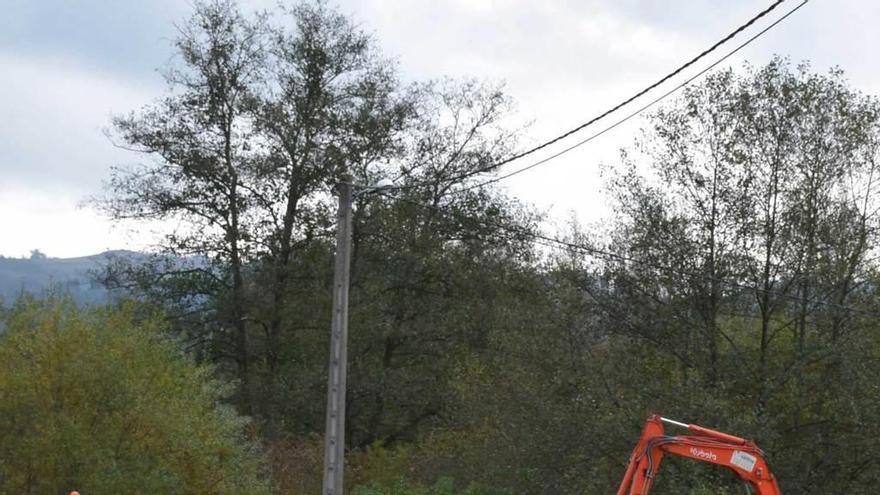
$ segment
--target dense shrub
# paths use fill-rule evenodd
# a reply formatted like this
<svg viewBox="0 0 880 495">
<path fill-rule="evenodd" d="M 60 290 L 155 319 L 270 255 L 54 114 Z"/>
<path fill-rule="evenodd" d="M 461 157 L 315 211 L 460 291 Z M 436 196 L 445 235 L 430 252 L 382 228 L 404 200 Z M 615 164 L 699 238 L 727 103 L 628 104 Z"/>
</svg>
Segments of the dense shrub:
<svg viewBox="0 0 880 495">
<path fill-rule="evenodd" d="M 87 495 L 137 493 L 188 494 L 268 494 L 268 486 L 261 480 L 259 455 L 244 435 L 245 421 L 220 402 L 226 390 L 211 378 L 211 371 L 188 360 L 164 337 L 158 318 L 137 316 L 132 309 L 81 309 L 66 301 L 46 302 L 22 301 L 6 315 L 7 329 L 0 339 L 0 466 L 0 492 L 22 494 L 64 493 L 74 488 Z"/>
</svg>

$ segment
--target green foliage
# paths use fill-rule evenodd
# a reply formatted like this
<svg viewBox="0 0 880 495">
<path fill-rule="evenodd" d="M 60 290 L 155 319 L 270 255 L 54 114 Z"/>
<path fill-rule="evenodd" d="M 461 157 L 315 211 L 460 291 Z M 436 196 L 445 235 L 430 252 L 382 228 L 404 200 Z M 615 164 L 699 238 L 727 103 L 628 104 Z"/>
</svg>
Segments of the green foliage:
<svg viewBox="0 0 880 495">
<path fill-rule="evenodd" d="M 324 443 L 320 437 L 316 435 L 304 438 L 287 437 L 272 439 L 267 448 L 267 457 L 275 487 L 279 493 L 305 494 L 321 492 L 322 488 L 324 452 Z"/>
<path fill-rule="evenodd" d="M 403 478 L 398 478 L 392 482 L 382 484 L 378 483 L 374 483 L 366 487 L 362 486 L 355 487 L 354 491 L 354 495 L 480 495 L 480 492 L 470 489 L 463 491 L 455 491 L 453 480 L 449 478 L 442 478 L 433 485 L 429 487 L 418 485 L 408 481 Z"/>
<path fill-rule="evenodd" d="M 517 133 L 505 127 L 512 103 L 495 84 L 442 81 L 403 87 L 369 35 L 322 1 L 285 9 L 292 22 L 243 15 L 232 0 L 196 3 L 196 13 L 180 32 L 181 66 L 169 72 L 170 93 L 143 111 L 114 121 L 119 140 L 151 157 L 144 169 L 117 169 L 103 206 L 118 218 L 171 219 L 180 226 L 161 246 L 170 255 L 104 280 L 165 306 L 181 344 L 238 381 L 236 405 L 254 417 L 269 449 L 272 473 L 283 492 L 316 493 L 320 488 L 334 217 L 329 188 L 347 169 L 361 186 L 391 177 L 401 186 L 393 195 L 358 193 L 354 213 L 347 424 L 349 482 L 356 494 L 601 494 L 614 490 L 645 417 L 653 411 L 753 438 L 766 450 L 784 492 L 870 494 L 880 480 L 875 439 L 880 433 L 877 244 L 880 240 L 880 207 L 875 186 L 880 145 L 880 103 L 848 87 L 839 70 L 821 75 L 778 58 L 763 67 L 717 72 L 650 117 L 647 129 L 607 177 L 616 215 L 599 234 L 571 226 L 570 239 L 620 256 L 587 255 L 577 250 L 545 250 L 529 237 L 541 217 L 492 188 L 471 188 L 485 166 L 506 158 L 516 149 Z M 727 493 L 736 482 L 718 469 L 669 460 L 653 493 Z M 144 416 L 148 428 L 190 419 L 176 404 L 162 404 L 167 417 Z M 142 468 L 139 456 L 113 461 Z"/>
<path fill-rule="evenodd" d="M 414 480 L 418 475 L 415 468 L 418 463 L 418 458 L 425 455 L 424 446 L 386 448 L 379 445 L 375 445 L 363 451 L 356 453 L 351 460 L 354 486 L 353 495 L 483 495 L 489 493 L 476 488 L 475 484 L 463 489 L 457 486 L 452 478 L 444 476 L 439 477 L 432 483 L 422 483 Z"/>
<path fill-rule="evenodd" d="M 615 339 L 633 339 L 629 346 L 643 361 L 627 364 L 650 374 L 640 378 L 615 373 L 615 388 L 642 390 L 635 402 L 670 416 L 690 418 L 755 438 L 768 453 L 783 490 L 801 493 L 870 492 L 862 480 L 880 477 L 871 460 L 876 454 L 861 439 L 871 437 L 859 419 L 876 412 L 876 401 L 856 391 L 869 388 L 880 376 L 873 359 L 876 303 L 877 265 L 869 250 L 878 240 L 878 198 L 872 186 L 880 137 L 880 103 L 848 87 L 839 71 L 816 75 L 804 64 L 794 67 L 781 58 L 763 67 L 723 71 L 688 89 L 679 101 L 653 115 L 651 127 L 614 175 L 610 187 L 621 211 L 608 249 L 645 262 L 606 264 L 606 275 L 614 291 L 591 290 L 605 306 L 604 326 Z M 668 363 L 661 372 L 653 371 L 660 358 Z M 673 491 L 688 484 L 683 476 Z"/>
<path fill-rule="evenodd" d="M 6 315 L 7 330 L 0 338 L 0 486 L 0 492 L 28 494 L 61 493 L 74 489 L 91 495 L 129 493 L 204 494 L 251 494 L 270 493 L 261 477 L 258 451 L 244 436 L 245 423 L 235 412 L 219 403 L 228 390 L 210 377 L 210 368 L 196 366 L 176 349 L 163 333 L 158 315 L 139 318 L 133 307 L 118 309 L 80 309 L 64 299 L 39 302 L 23 300 Z"/>
</svg>

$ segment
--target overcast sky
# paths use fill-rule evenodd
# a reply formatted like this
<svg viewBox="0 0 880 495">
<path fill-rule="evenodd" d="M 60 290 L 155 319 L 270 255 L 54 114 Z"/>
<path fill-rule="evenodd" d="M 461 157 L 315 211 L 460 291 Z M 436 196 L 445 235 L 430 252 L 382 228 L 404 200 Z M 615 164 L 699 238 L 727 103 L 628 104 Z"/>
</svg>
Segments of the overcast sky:
<svg viewBox="0 0 880 495">
<path fill-rule="evenodd" d="M 136 109 L 162 94 L 165 85 L 157 71 L 173 57 L 170 40 L 175 34 L 174 23 L 186 18 L 191 8 L 188 0 L 0 0 L 0 222 L 0 255 L 21 256 L 36 248 L 57 258 L 92 254 L 108 249 L 142 249 L 149 238 L 113 226 L 94 211 L 78 206 L 84 198 L 99 192 L 110 166 L 136 162 L 137 157 L 113 148 L 102 132 L 112 115 Z M 688 59 L 770 4 L 772 0 L 445 0 L 344 0 L 337 4 L 375 34 L 386 54 L 396 58 L 407 81 L 450 76 L 506 81 L 508 93 L 517 101 L 519 118 L 533 121 L 525 144 L 536 143 L 575 126 L 640 89 Z M 810 62 L 818 72 L 837 64 L 844 69 L 853 86 L 873 95 L 880 92 L 880 66 L 876 61 L 876 47 L 880 45 L 880 2 L 868 0 L 814 0 L 729 62 L 763 64 L 775 53 Z M 597 166 L 615 161 L 618 149 L 631 143 L 642 123 L 634 121 L 559 159 L 505 182 L 505 188 L 512 194 L 561 220 L 573 212 L 583 223 L 597 221 L 606 210 Z M 800 2 L 789 0 L 750 32 L 755 32 Z M 274 0 L 242 1 L 251 10 L 275 5 Z"/>
</svg>

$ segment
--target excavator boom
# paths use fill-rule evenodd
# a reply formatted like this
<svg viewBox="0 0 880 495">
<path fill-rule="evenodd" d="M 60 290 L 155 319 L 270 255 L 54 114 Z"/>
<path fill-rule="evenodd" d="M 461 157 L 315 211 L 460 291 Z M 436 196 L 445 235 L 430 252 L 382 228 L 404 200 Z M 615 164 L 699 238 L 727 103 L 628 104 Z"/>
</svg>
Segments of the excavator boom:
<svg viewBox="0 0 880 495">
<path fill-rule="evenodd" d="M 734 472 L 738 477 L 751 486 L 757 495 L 781 495 L 779 487 L 764 458 L 763 453 L 752 441 L 696 425 L 686 424 L 653 415 L 646 422 L 642 435 L 631 456 L 628 467 L 616 495 L 648 495 L 664 455 L 671 454 L 725 467 Z M 687 429 L 691 434 L 687 435 L 671 436 L 665 435 L 663 422 Z"/>
</svg>

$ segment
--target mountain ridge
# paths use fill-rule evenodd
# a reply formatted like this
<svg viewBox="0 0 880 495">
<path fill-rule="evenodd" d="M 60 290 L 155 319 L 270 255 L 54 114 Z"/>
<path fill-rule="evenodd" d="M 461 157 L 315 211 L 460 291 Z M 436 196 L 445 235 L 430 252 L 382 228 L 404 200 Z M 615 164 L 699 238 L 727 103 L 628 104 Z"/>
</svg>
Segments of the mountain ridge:
<svg viewBox="0 0 880 495">
<path fill-rule="evenodd" d="M 13 303 L 22 293 L 41 294 L 49 290 L 59 290 L 70 295 L 78 303 L 98 303 L 106 301 L 109 295 L 108 291 L 94 280 L 94 272 L 104 267 L 112 259 L 122 257 L 131 259 L 144 258 L 146 254 L 128 250 L 109 250 L 97 254 L 66 258 L 47 257 L 36 251 L 28 258 L 14 258 L 0 257 L 0 300 L 6 303 Z"/>
</svg>

